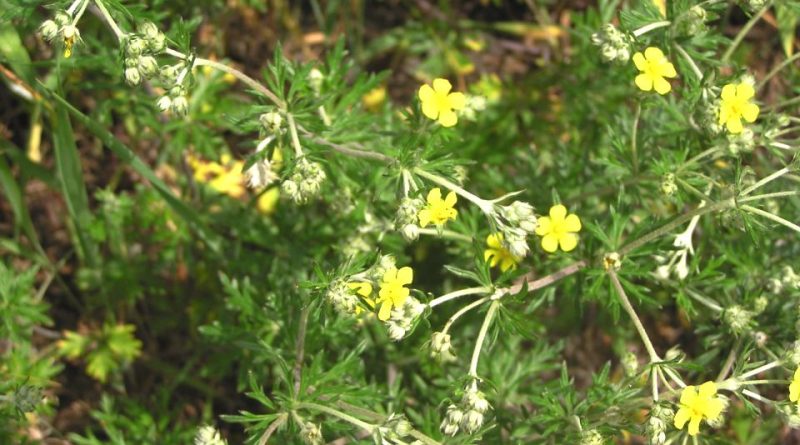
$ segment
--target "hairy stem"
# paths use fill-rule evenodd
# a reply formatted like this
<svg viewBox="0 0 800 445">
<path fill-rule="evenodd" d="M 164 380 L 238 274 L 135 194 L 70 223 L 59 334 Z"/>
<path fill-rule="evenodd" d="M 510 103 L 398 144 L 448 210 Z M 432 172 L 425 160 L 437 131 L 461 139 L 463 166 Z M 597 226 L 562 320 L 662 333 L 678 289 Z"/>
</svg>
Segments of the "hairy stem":
<svg viewBox="0 0 800 445">
<path fill-rule="evenodd" d="M 721 62 L 724 64 L 728 62 L 730 58 L 746 36 L 753 27 L 760 19 L 763 14 L 772 6 L 772 2 L 767 2 L 758 12 L 751 17 L 751 18 L 738 33 L 731 44 L 721 58 Z"/>
<path fill-rule="evenodd" d="M 482 347 L 489 328 L 498 309 L 500 304 L 499 300 L 496 300 L 491 303 L 478 335 L 472 356 L 468 373 L 471 377 L 478 378 L 477 369 L 478 364 Z"/>
<path fill-rule="evenodd" d="M 616 271 L 612 268 L 608 268 L 608 274 L 621 302 L 623 307 L 632 320 L 641 338 L 648 353 L 651 362 L 657 362 L 661 360 L 656 352 L 652 343 L 644 327 L 629 300 L 617 276 Z"/>
<path fill-rule="evenodd" d="M 463 289 L 446 294 L 442 296 L 436 298 L 427 304 L 432 308 L 439 305 L 457 298 L 470 295 L 483 294 L 491 292 L 491 288 L 483 286 L 485 287 L 475 287 Z"/>
</svg>

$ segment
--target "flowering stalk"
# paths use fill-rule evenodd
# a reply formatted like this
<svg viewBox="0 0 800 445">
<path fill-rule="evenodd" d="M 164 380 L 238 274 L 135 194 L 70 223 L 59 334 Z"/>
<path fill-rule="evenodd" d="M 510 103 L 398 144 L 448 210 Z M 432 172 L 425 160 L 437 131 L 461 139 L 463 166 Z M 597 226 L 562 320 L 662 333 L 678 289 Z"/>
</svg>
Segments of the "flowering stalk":
<svg viewBox="0 0 800 445">
<path fill-rule="evenodd" d="M 420 235 L 428 235 L 451 239 L 453 240 L 462 241 L 470 243 L 472 242 L 472 238 L 470 237 L 451 230 L 444 229 L 440 231 L 440 230 L 429 228 L 420 228 L 418 230 Z"/>
<path fill-rule="evenodd" d="M 771 362 L 756 368 L 743 374 L 738 377 L 739 380 L 743 380 L 747 379 L 747 378 L 777 367 L 782 366 L 783 362 L 782 360 L 777 360 L 772 362 Z"/>
<path fill-rule="evenodd" d="M 772 181 L 790 172 L 790 168 L 784 167 L 779 170 L 760 180 L 754 184 L 742 191 L 739 195 L 741 197 L 747 196 L 748 194 L 762 187 Z"/>
<path fill-rule="evenodd" d="M 613 268 L 609 268 L 607 272 L 610 278 L 620 300 L 625 310 L 631 318 L 641 338 L 648 353 L 651 362 L 657 362 L 661 360 L 655 350 L 651 341 L 638 316 L 632 306 L 617 276 L 616 272 Z"/>
<path fill-rule="evenodd" d="M 350 415 L 330 407 L 310 402 L 302 402 L 297 405 L 297 408 L 317 411 L 332 415 L 333 416 L 352 424 L 368 432 L 372 433 L 378 425 L 370 424 Z"/>
<path fill-rule="evenodd" d="M 796 53 L 785 60 L 768 73 L 756 86 L 755 88 L 757 91 L 763 88 L 769 80 L 773 77 L 779 72 L 799 59 L 800 59 L 800 53 Z"/>
<path fill-rule="evenodd" d="M 681 45 L 675 44 L 674 46 L 677 51 L 687 62 L 698 80 L 701 80 L 704 76 L 702 72 L 694 60 L 684 49 Z"/>
<path fill-rule="evenodd" d="M 303 156 L 303 151 L 299 139 L 297 131 L 297 126 L 295 122 L 294 117 L 291 113 L 287 113 L 287 122 L 289 127 L 292 143 L 295 153 L 296 157 L 299 158 Z"/>
<path fill-rule="evenodd" d="M 489 300 L 489 297 L 484 297 L 469 304 L 463 307 L 452 315 L 448 320 L 443 328 L 442 333 L 446 334 L 454 323 L 456 321 L 462 316 L 471 310 L 479 306 Z"/>
<path fill-rule="evenodd" d="M 477 368 L 481 351 L 486 335 L 500 304 L 499 299 L 492 302 L 489 308 L 476 340 L 476 344 L 472 356 L 468 373 L 468 375 L 476 379 L 478 378 L 477 373 Z"/>
<path fill-rule="evenodd" d="M 115 21 L 111 16 L 108 10 L 105 6 L 102 0 L 95 0 L 95 3 L 98 9 L 105 20 L 119 41 L 124 37 L 124 32 L 120 29 L 118 25 Z"/>
<path fill-rule="evenodd" d="M 754 207 L 747 205 L 741 205 L 739 208 L 748 212 L 764 217 L 787 227 L 799 233 L 800 233 L 800 226 L 774 214 L 770 213 Z"/>
<path fill-rule="evenodd" d="M 639 37 L 651 31 L 664 27 L 670 26 L 672 22 L 667 20 L 661 21 L 651 23 L 643 26 L 633 31 L 633 37 Z"/>
</svg>

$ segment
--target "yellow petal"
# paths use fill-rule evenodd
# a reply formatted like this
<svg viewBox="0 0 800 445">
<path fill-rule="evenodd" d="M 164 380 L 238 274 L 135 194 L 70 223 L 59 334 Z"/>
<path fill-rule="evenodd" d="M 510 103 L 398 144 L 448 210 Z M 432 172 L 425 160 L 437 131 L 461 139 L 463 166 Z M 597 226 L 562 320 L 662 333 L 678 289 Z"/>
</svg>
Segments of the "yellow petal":
<svg viewBox="0 0 800 445">
<path fill-rule="evenodd" d="M 455 112 L 451 110 L 442 110 L 439 115 L 438 122 L 444 127 L 452 127 L 456 125 L 457 121 L 457 116 Z"/>
<path fill-rule="evenodd" d="M 451 207 L 455 205 L 457 201 L 457 197 L 455 193 L 451 191 L 452 192 L 449 192 L 444 201 L 446 206 Z"/>
<path fill-rule="evenodd" d="M 755 94 L 754 87 L 747 83 L 740 83 L 736 88 L 736 95 L 739 99 L 746 100 L 751 99 Z"/>
<path fill-rule="evenodd" d="M 502 260 L 501 267 L 501 272 L 505 272 L 510 269 L 516 269 L 517 265 L 515 260 L 512 257 L 508 256 Z"/>
<path fill-rule="evenodd" d="M 721 414 L 725 406 L 723 401 L 718 398 L 714 398 L 709 400 L 705 407 L 704 414 L 708 420 L 716 420 Z"/>
<path fill-rule="evenodd" d="M 789 400 L 793 402 L 797 402 L 800 397 L 800 382 L 794 381 L 789 385 Z"/>
<path fill-rule="evenodd" d="M 451 90 L 452 86 L 450 82 L 446 79 L 438 78 L 433 81 L 433 89 L 436 93 L 441 94 L 447 94 Z"/>
<path fill-rule="evenodd" d="M 499 234 L 491 234 L 487 236 L 486 242 L 489 247 L 497 249 L 501 247 L 501 242 L 503 238 L 501 233 L 497 233 Z"/>
<path fill-rule="evenodd" d="M 424 209 L 419 212 L 418 217 L 419 217 L 420 227 L 424 228 L 429 224 L 431 223 L 431 213 L 429 209 Z"/>
<path fill-rule="evenodd" d="M 580 220 L 578 216 L 574 214 L 569 214 L 566 218 L 564 222 L 564 229 L 569 232 L 577 232 L 581 230 L 582 226 Z"/>
<path fill-rule="evenodd" d="M 683 405 L 692 405 L 697 398 L 697 392 L 694 386 L 687 386 L 681 393 L 680 403 Z"/>
<path fill-rule="evenodd" d="M 709 381 L 704 383 L 699 387 L 698 394 L 700 397 L 705 398 L 714 397 L 717 392 L 717 388 L 714 382 Z"/>
<path fill-rule="evenodd" d="M 386 270 L 384 273 L 382 280 L 385 283 L 391 283 L 393 282 L 397 279 L 398 271 L 396 268 L 392 267 L 392 268 Z"/>
<path fill-rule="evenodd" d="M 653 87 L 653 81 L 651 76 L 646 74 L 641 74 L 636 76 L 635 81 L 636 86 L 643 91 L 651 91 Z"/>
<path fill-rule="evenodd" d="M 633 55 L 632 59 L 637 69 L 641 71 L 645 71 L 647 64 L 644 56 L 641 52 L 637 52 Z"/>
<path fill-rule="evenodd" d="M 448 95 L 447 99 L 449 104 L 452 109 L 458 110 L 463 109 L 466 103 L 466 98 L 464 94 L 459 92 L 455 92 Z"/>
<path fill-rule="evenodd" d="M 430 85 L 425 84 L 420 87 L 418 92 L 418 96 L 421 102 L 425 103 L 430 101 L 434 94 L 434 92 Z"/>
<path fill-rule="evenodd" d="M 497 261 L 496 260 L 496 250 L 492 249 L 486 249 L 484 252 L 484 261 L 490 263 L 490 267 L 494 267 Z M 492 260 L 491 262 L 489 261 Z"/>
<path fill-rule="evenodd" d="M 701 416 L 696 415 L 691 417 L 691 419 L 689 423 L 688 432 L 690 436 L 696 436 L 699 431 L 699 427 L 701 419 L 702 420 Z"/>
<path fill-rule="evenodd" d="M 391 313 L 392 305 L 390 301 L 384 301 L 381 306 L 379 312 L 378 317 L 381 321 L 385 321 L 389 319 Z"/>
<path fill-rule="evenodd" d="M 721 92 L 721 97 L 723 101 L 734 99 L 736 95 L 736 87 L 732 84 L 728 84 L 723 87 L 723 88 Z"/>
<path fill-rule="evenodd" d="M 427 202 L 430 204 L 434 204 L 439 202 L 442 200 L 441 196 L 441 192 L 440 188 L 437 187 L 430 190 L 427 196 Z"/>
<path fill-rule="evenodd" d="M 567 208 L 563 205 L 559 204 L 551 207 L 549 211 L 549 215 L 551 220 L 554 225 L 558 225 L 562 224 L 567 214 Z"/>
<path fill-rule="evenodd" d="M 743 127 L 740 117 L 732 117 L 727 120 L 726 124 L 728 131 L 734 134 L 742 133 Z"/>
<path fill-rule="evenodd" d="M 552 222 L 550 218 L 546 216 L 540 217 L 537 221 L 537 226 L 535 230 L 535 233 L 540 236 L 544 236 L 552 231 Z"/>
<path fill-rule="evenodd" d="M 717 122 L 721 125 L 725 124 L 730 117 L 731 115 L 731 107 L 724 103 L 720 105 L 719 116 L 719 122 Z"/>
<path fill-rule="evenodd" d="M 406 285 L 412 283 L 413 279 L 413 269 L 410 267 L 402 267 L 397 273 L 397 281 L 401 284 Z"/>
<path fill-rule="evenodd" d="M 674 426 L 678 429 L 682 429 L 690 417 L 690 411 L 685 408 L 680 408 L 676 414 L 674 418 Z"/>
<path fill-rule="evenodd" d="M 569 252 L 573 250 L 577 245 L 578 240 L 577 236 L 571 233 L 563 234 L 559 239 L 559 244 L 561 248 L 565 252 Z"/>
<path fill-rule="evenodd" d="M 541 243 L 543 250 L 549 253 L 553 253 L 557 250 L 558 246 L 558 238 L 554 234 L 550 233 L 543 237 Z"/>
<path fill-rule="evenodd" d="M 663 52 L 659 48 L 655 47 L 647 47 L 644 54 L 646 59 L 650 62 L 657 62 L 661 61 L 664 57 Z"/>
<path fill-rule="evenodd" d="M 662 95 L 667 94 L 671 89 L 671 84 L 667 80 L 662 77 L 656 77 L 654 80 L 654 88 L 656 92 Z"/>
<path fill-rule="evenodd" d="M 430 119 L 436 120 L 439 116 L 439 110 L 434 100 L 430 100 L 422 102 L 422 107 L 421 109 L 424 115 Z"/>
<path fill-rule="evenodd" d="M 742 115 L 746 121 L 751 123 L 755 121 L 758 117 L 760 111 L 758 105 L 749 103 L 743 107 L 742 111 Z"/>
<path fill-rule="evenodd" d="M 661 74 L 662 76 L 670 78 L 677 77 L 677 73 L 675 69 L 673 64 L 669 62 L 666 62 L 661 68 Z"/>
</svg>

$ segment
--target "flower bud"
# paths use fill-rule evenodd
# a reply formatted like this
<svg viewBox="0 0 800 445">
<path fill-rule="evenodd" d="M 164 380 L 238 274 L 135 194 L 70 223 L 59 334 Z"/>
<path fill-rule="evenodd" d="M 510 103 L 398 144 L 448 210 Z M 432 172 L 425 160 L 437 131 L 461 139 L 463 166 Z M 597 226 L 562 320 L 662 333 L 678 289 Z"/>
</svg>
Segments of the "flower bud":
<svg viewBox="0 0 800 445">
<path fill-rule="evenodd" d="M 69 24 L 72 20 L 72 18 L 70 14 L 69 14 L 65 11 L 57 11 L 54 15 L 53 20 L 55 21 L 57 25 L 61 26 L 65 26 Z"/>
<path fill-rule="evenodd" d="M 189 108 L 188 101 L 185 96 L 179 96 L 172 99 L 171 109 L 172 113 L 179 117 L 183 117 L 187 115 Z"/>
<path fill-rule="evenodd" d="M 623 355 L 621 359 L 621 363 L 626 375 L 629 377 L 632 377 L 636 375 L 638 370 L 639 365 L 637 356 L 633 352 L 628 351 Z"/>
<path fill-rule="evenodd" d="M 388 321 L 387 324 L 389 338 L 394 341 L 398 341 L 402 340 L 405 336 L 407 331 L 397 323 L 392 321 Z"/>
<path fill-rule="evenodd" d="M 460 425 L 460 426 L 467 434 L 472 434 L 479 430 L 483 424 L 484 419 L 484 415 L 476 410 L 469 410 L 465 413 Z"/>
<path fill-rule="evenodd" d="M 581 436 L 580 445 L 604 445 L 604 439 L 602 435 L 595 429 L 590 430 L 582 431 Z"/>
<path fill-rule="evenodd" d="M 739 305 L 733 305 L 725 310 L 723 316 L 723 320 L 735 334 L 740 334 L 749 329 L 754 314 L 752 312 L 745 309 Z"/>
<path fill-rule="evenodd" d="M 161 66 L 159 72 L 159 77 L 161 81 L 165 84 L 169 85 L 174 84 L 177 79 L 179 72 L 183 67 L 179 64 L 175 65 L 169 65 Z"/>
<path fill-rule="evenodd" d="M 144 39 L 150 39 L 156 37 L 160 32 L 157 26 L 153 22 L 149 21 L 145 21 L 139 24 L 138 29 L 139 34 L 141 34 Z"/>
<path fill-rule="evenodd" d="M 144 51 L 146 47 L 146 43 L 138 36 L 132 35 L 127 38 L 124 44 L 124 50 L 127 57 L 135 58 L 141 55 Z"/>
<path fill-rule="evenodd" d="M 15 391 L 13 398 L 13 403 L 18 410 L 24 413 L 33 412 L 38 404 L 42 401 L 43 396 L 40 388 L 30 385 L 24 384 Z"/>
<path fill-rule="evenodd" d="M 324 76 L 320 70 L 314 67 L 308 74 L 308 79 L 309 85 L 315 93 L 319 94 L 321 90 L 322 83 L 324 79 Z"/>
<path fill-rule="evenodd" d="M 139 58 L 138 64 L 138 68 L 140 72 L 145 78 L 149 78 L 155 75 L 159 71 L 159 67 L 157 62 L 155 58 L 151 56 L 143 56 Z"/>
<path fill-rule="evenodd" d="M 415 224 L 405 224 L 401 229 L 401 234 L 407 242 L 411 242 L 417 240 L 419 236 L 419 232 L 420 228 Z"/>
<path fill-rule="evenodd" d="M 661 184 L 661 189 L 662 193 L 668 197 L 674 195 L 678 188 L 675 181 L 675 175 L 672 173 L 667 173 L 662 177 Z"/>
<path fill-rule="evenodd" d="M 605 270 L 611 270 L 609 269 L 618 270 L 621 268 L 621 259 L 620 255 L 616 252 L 611 252 L 604 255 L 603 264 Z"/>
<path fill-rule="evenodd" d="M 800 340 L 796 340 L 798 341 L 793 342 L 791 346 L 786 350 L 785 355 L 786 360 L 794 366 L 792 367 L 796 367 L 800 366 Z"/>
<path fill-rule="evenodd" d="M 53 20 L 46 20 L 39 26 L 39 32 L 43 39 L 49 42 L 54 40 L 58 35 L 59 29 L 59 25 Z"/>
<path fill-rule="evenodd" d="M 167 95 L 163 95 L 158 99 L 157 103 L 157 107 L 161 112 L 165 112 L 169 110 L 171 106 L 172 101 L 170 97 Z"/>
<path fill-rule="evenodd" d="M 124 75 L 126 83 L 132 86 L 140 85 L 141 81 L 141 76 L 139 70 L 136 68 L 125 68 Z"/>
<path fill-rule="evenodd" d="M 481 391 L 471 389 L 466 391 L 463 398 L 463 402 L 465 406 L 482 414 L 486 412 L 490 407 L 490 406 L 484 395 Z"/>
<path fill-rule="evenodd" d="M 321 427 L 313 422 L 305 422 L 301 428 L 300 434 L 304 444 L 309 445 L 319 445 L 323 444 L 323 437 L 321 431 Z"/>
<path fill-rule="evenodd" d="M 267 113 L 261 114 L 259 117 L 259 121 L 264 129 L 271 134 L 280 134 L 283 120 L 282 116 L 277 112 L 272 111 Z"/>
<path fill-rule="evenodd" d="M 769 301 L 769 300 L 766 296 L 762 295 L 761 295 L 754 300 L 753 305 L 753 310 L 756 314 L 760 314 L 761 313 L 767 308 Z"/>
<path fill-rule="evenodd" d="M 225 445 L 226 443 L 224 439 L 221 436 L 218 430 L 211 426 L 207 425 L 199 428 L 199 429 L 194 439 L 194 445 Z"/>
</svg>

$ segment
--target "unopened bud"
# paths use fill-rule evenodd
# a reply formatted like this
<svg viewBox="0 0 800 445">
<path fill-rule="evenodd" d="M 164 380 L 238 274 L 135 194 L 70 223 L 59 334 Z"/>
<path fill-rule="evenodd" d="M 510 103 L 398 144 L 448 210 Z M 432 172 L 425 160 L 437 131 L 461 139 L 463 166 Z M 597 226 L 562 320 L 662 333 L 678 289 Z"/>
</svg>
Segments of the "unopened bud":
<svg viewBox="0 0 800 445">
<path fill-rule="evenodd" d="M 58 36 L 59 26 L 54 20 L 46 20 L 39 26 L 39 32 L 43 39 L 49 42 L 53 40 Z"/>
</svg>

